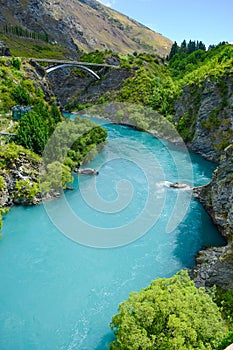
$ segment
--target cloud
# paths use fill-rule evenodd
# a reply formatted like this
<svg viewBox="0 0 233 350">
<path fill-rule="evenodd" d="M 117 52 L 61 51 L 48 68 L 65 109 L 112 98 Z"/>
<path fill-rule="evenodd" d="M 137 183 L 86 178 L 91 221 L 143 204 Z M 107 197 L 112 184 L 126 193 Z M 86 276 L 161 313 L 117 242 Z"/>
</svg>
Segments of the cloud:
<svg viewBox="0 0 233 350">
<path fill-rule="evenodd" d="M 99 2 L 106 6 L 110 7 L 114 5 L 115 1 L 116 0 L 98 0 Z"/>
</svg>

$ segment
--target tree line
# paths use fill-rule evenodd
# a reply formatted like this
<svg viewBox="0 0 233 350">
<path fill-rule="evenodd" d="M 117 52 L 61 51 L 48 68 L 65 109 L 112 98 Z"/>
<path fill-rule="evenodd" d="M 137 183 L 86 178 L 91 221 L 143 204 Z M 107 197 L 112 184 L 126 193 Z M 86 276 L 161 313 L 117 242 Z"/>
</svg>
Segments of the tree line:
<svg viewBox="0 0 233 350">
<path fill-rule="evenodd" d="M 24 28 L 20 26 L 14 26 L 7 24 L 5 24 L 3 28 L 3 32 L 6 34 L 10 34 L 15 35 L 19 37 L 29 38 L 29 39 L 45 41 L 45 42 L 49 42 L 49 38 L 47 33 L 46 32 L 44 33 L 39 32 L 31 31 L 26 28 Z"/>
<path fill-rule="evenodd" d="M 204 43 L 201 41 L 193 41 L 191 40 L 187 43 L 184 39 L 180 46 L 179 46 L 175 40 L 174 44 L 172 46 L 170 53 L 168 57 L 168 60 L 170 60 L 174 55 L 183 53 L 190 54 L 195 51 L 200 50 L 206 51 L 206 47 Z"/>
</svg>

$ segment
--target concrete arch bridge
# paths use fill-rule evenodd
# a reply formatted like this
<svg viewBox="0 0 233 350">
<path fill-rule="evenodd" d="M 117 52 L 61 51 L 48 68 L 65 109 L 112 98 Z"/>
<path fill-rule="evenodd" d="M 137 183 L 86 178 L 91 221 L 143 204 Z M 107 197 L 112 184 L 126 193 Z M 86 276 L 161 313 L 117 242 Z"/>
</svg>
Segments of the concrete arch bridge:
<svg viewBox="0 0 233 350">
<path fill-rule="evenodd" d="M 96 79 L 99 80 L 101 79 L 99 75 L 90 68 L 91 67 L 115 68 L 115 69 L 120 67 L 118 66 L 106 64 L 101 64 L 86 62 L 77 61 L 63 60 L 47 59 L 43 59 L 31 58 L 30 60 L 38 63 L 43 62 L 50 64 L 50 66 L 45 69 L 46 73 L 48 74 L 58 69 L 60 69 L 66 67 L 76 67 L 86 71 L 92 76 Z"/>
</svg>

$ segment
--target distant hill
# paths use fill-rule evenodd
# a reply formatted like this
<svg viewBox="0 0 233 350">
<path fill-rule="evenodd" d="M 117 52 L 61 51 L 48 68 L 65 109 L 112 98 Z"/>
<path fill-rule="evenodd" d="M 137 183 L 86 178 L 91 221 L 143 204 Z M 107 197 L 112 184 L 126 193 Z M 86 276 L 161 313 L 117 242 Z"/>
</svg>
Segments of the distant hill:
<svg viewBox="0 0 233 350">
<path fill-rule="evenodd" d="M 108 50 L 112 50 L 124 54 L 136 52 L 145 52 L 156 53 L 161 56 L 165 56 L 170 52 L 172 41 L 158 33 L 151 30 L 145 26 L 130 18 L 101 4 L 95 0 L 66 0 L 46 1 L 40 0 L 36 1 L 32 0 L 0 0 L 0 29 L 2 34 L 1 39 L 7 39 L 18 27 L 18 32 L 13 34 L 22 34 L 21 41 L 29 33 L 32 38 L 45 37 L 51 44 L 65 47 L 68 51 L 68 55 L 72 56 L 79 51 Z M 14 43 L 7 40 L 7 44 L 11 47 Z"/>
</svg>

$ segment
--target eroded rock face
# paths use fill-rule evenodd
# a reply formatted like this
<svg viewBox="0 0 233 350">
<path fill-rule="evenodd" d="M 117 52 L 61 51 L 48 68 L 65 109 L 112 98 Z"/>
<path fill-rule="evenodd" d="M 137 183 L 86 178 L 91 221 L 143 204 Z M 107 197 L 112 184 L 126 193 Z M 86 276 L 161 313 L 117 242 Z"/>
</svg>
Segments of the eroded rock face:
<svg viewBox="0 0 233 350">
<path fill-rule="evenodd" d="M 220 163 L 218 167 L 215 171 L 211 183 L 198 189 L 198 192 L 200 200 L 210 214 L 213 220 L 218 227 L 223 236 L 230 242 L 233 238 L 233 144 L 232 144 L 226 148 L 224 154 L 221 159 Z"/>
<path fill-rule="evenodd" d="M 110 93 L 121 88 L 125 80 L 130 77 L 131 73 L 126 69 L 107 69 L 105 73 L 102 68 L 98 73 L 102 78 L 101 81 L 97 81 L 92 77 L 86 73 L 81 77 L 74 74 L 70 74 L 70 69 L 65 68 L 54 72 L 48 76 L 52 86 L 54 92 L 57 98 L 58 98 L 62 105 L 75 101 L 84 104 L 89 102 L 94 103 L 98 101 L 101 96 L 105 93 L 109 92 Z"/>
<path fill-rule="evenodd" d="M 197 285 L 200 286 L 210 287 L 215 284 L 225 288 L 233 289 L 233 144 L 232 144 L 226 148 L 218 167 L 214 173 L 211 183 L 195 190 L 201 202 L 209 213 L 223 236 L 226 238 L 227 245 L 224 247 L 210 248 L 200 252 L 196 258 L 197 266 L 193 269 L 192 276 Z"/>
<path fill-rule="evenodd" d="M 9 163 L 6 171 L 1 175 L 4 180 L 4 189 L 0 193 L 0 207 L 10 207 L 14 204 L 28 205 L 37 204 L 41 201 L 39 193 L 31 198 L 25 195 L 19 194 L 17 187 L 17 181 L 23 181 L 27 182 L 32 186 L 36 183 L 37 185 L 40 171 L 41 162 L 32 160 L 22 152 L 17 159 L 13 160 Z"/>
<path fill-rule="evenodd" d="M 192 150 L 200 154 L 207 159 L 218 163 L 225 147 L 232 141 L 233 137 L 233 73 L 227 74 L 217 81 L 214 81 L 209 78 L 203 82 L 201 86 L 186 86 L 183 91 L 181 98 L 177 100 L 175 107 L 175 113 L 174 122 L 178 124 L 183 119 L 188 131 L 186 142 Z"/>
<path fill-rule="evenodd" d="M 3 41 L 0 41 L 0 56 L 11 56 L 10 50 Z"/>
</svg>

